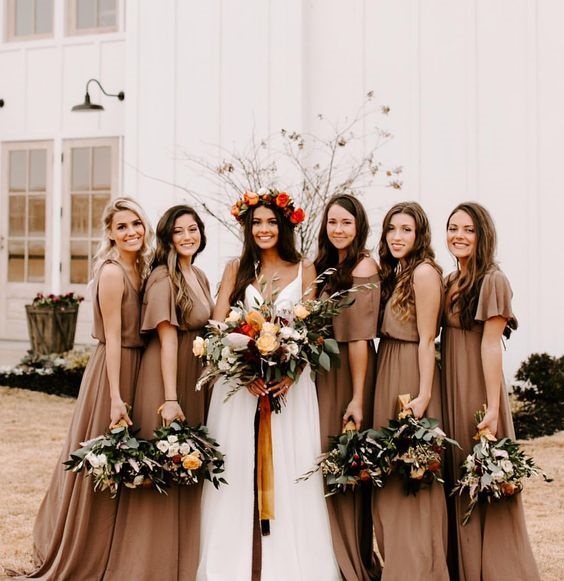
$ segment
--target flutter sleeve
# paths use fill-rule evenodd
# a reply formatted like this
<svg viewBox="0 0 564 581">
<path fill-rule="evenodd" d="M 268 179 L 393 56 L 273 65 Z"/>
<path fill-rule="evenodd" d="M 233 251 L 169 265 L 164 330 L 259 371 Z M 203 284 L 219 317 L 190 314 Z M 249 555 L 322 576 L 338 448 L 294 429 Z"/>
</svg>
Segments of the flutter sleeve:
<svg viewBox="0 0 564 581">
<path fill-rule="evenodd" d="M 371 283 L 377 285 L 376 288 L 362 290 L 355 292 L 351 295 L 355 301 L 352 306 L 346 309 L 333 319 L 334 338 L 339 342 L 345 342 L 365 340 L 369 340 L 375 338 L 377 334 L 379 306 L 380 302 L 380 284 L 379 276 L 376 274 L 369 277 L 353 277 L 353 286 Z"/>
<path fill-rule="evenodd" d="M 490 318 L 497 316 L 501 316 L 507 319 L 507 324 L 510 329 L 517 329 L 517 321 L 513 313 L 511 302 L 513 294 L 509 281 L 504 273 L 499 270 L 494 270 L 485 274 L 481 288 L 475 318 L 478 321 L 486 321 Z"/>
<path fill-rule="evenodd" d="M 174 326 L 179 327 L 173 289 L 168 273 L 165 267 L 158 267 L 151 275 L 148 281 L 143 300 L 141 330 L 143 332 L 149 332 L 155 330 L 160 323 L 167 322 Z"/>
</svg>

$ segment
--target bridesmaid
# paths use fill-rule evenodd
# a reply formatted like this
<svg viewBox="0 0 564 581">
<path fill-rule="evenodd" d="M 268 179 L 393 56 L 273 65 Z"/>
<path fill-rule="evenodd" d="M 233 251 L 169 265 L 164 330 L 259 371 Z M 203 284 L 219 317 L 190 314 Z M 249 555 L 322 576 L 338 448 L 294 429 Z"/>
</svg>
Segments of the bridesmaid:
<svg viewBox="0 0 564 581">
<path fill-rule="evenodd" d="M 204 224 L 194 209 L 186 205 L 176 205 L 165 211 L 157 226 L 157 246 L 151 274 L 147 282 L 143 303 L 141 329 L 147 336 L 148 342 L 141 364 L 134 403 L 134 422 L 140 428 L 139 437 L 150 438 L 155 428 L 176 419 L 186 419 L 191 426 L 205 423 L 205 393 L 193 389 L 202 369 L 200 360 L 192 355 L 193 340 L 202 332 L 214 307 L 206 275 L 192 263 L 206 246 Z M 201 484 L 191 486 L 170 488 L 167 495 L 160 495 L 151 490 L 122 490 L 116 527 L 120 536 L 113 545 L 108 568 L 108 578 L 144 580 L 169 579 L 190 581 L 195 579 L 199 552 L 200 502 L 202 488 Z"/>
<path fill-rule="evenodd" d="M 107 493 L 94 492 L 91 480 L 82 475 L 64 471 L 61 465 L 82 442 L 105 432 L 112 425 L 123 419 L 131 425 L 125 402 L 132 402 L 143 345 L 139 330 L 141 302 L 140 289 L 149 269 L 153 233 L 143 211 L 133 199 L 122 197 L 111 201 L 103 212 L 103 239 L 95 258 L 93 289 L 93 307 L 94 311 L 93 336 L 99 342 L 85 370 L 68 435 L 45 497 L 40 507 L 34 528 L 34 552 L 38 569 L 28 576 L 51 580 L 71 579 L 77 581 L 104 578 L 111 545 L 115 539 L 114 532 L 117 504 Z"/>
<path fill-rule="evenodd" d="M 334 367 L 327 373 L 318 374 L 316 380 L 319 406 L 322 452 L 329 449 L 329 436 L 339 434 L 347 421 L 353 420 L 358 430 L 372 424 L 376 360 L 373 341 L 377 331 L 380 291 L 379 287 L 353 294 L 354 305 L 333 319 L 334 335 L 339 344 L 341 367 Z M 369 227 L 366 212 L 360 201 L 352 195 L 342 194 L 331 197 L 325 209 L 318 238 L 318 255 L 315 261 L 316 272 L 321 273 L 332 266 L 338 271 L 317 290 L 324 296 L 356 285 L 379 282 L 377 263 L 366 249 Z M 359 488 L 354 491 L 327 497 L 327 503 L 334 550 L 342 577 L 348 581 L 362 581 L 380 578 L 379 564 L 373 550 L 372 523 L 370 508 L 371 488 Z"/>
<path fill-rule="evenodd" d="M 489 428 L 496 437 L 515 437 L 508 396 L 503 377 L 501 339 L 517 326 L 511 307 L 512 292 L 508 279 L 495 263 L 496 233 L 492 218 L 486 209 L 474 202 L 459 204 L 450 215 L 447 224 L 447 240 L 449 252 L 456 258 L 458 268 L 446 278 L 446 301 L 442 340 L 442 365 L 446 428 L 449 434 L 458 441 L 463 450 L 452 448 L 453 460 L 450 467 L 451 482 L 459 478 L 459 467 L 465 457 L 473 450 L 475 429 L 474 413 L 487 403 L 487 410 L 479 429 Z M 457 495 L 452 499 L 455 508 L 449 537 L 453 547 L 457 547 L 458 567 L 452 567 L 451 578 L 463 581 L 532 581 L 540 579 L 527 534 L 521 495 L 508 501 L 485 505 L 476 509 L 467 526 L 460 525 L 468 499 Z"/>
<path fill-rule="evenodd" d="M 438 331 L 443 290 L 441 270 L 435 261 L 428 218 L 417 202 L 398 203 L 390 209 L 384 219 L 379 247 L 381 287 L 383 309 L 380 333 L 374 412 L 374 427 L 379 428 L 397 415 L 397 399 L 399 394 L 410 393 L 414 398 L 409 405 L 416 417 L 428 416 L 441 420 L 441 402 L 439 377 L 435 362 L 434 341 Z M 388 581 L 408 578 L 413 581 L 443 581 L 449 578 L 447 567 L 447 515 L 444 488 L 435 484 L 419 491 L 416 496 L 406 496 L 399 480 L 391 479 L 384 488 L 373 493 L 373 514 L 377 543 L 384 562 L 382 580 Z"/>
</svg>

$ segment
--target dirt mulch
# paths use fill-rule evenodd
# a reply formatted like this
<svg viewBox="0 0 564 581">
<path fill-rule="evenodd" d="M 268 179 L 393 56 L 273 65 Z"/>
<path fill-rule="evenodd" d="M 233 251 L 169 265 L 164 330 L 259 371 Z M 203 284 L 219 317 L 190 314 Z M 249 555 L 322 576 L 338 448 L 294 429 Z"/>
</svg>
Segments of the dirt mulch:
<svg viewBox="0 0 564 581">
<path fill-rule="evenodd" d="M 0 566 L 17 570 L 31 569 L 31 537 L 34 518 L 56 462 L 69 424 L 75 400 L 19 389 L 0 387 L 0 408 L 1 412 L 0 435 L 0 540 Z M 530 537 L 543 581 L 558 581 L 564 578 L 564 464 L 564 431 L 552 436 L 524 442 L 526 453 L 534 456 L 538 464 L 555 479 L 553 483 L 548 484 L 539 479 L 528 482 L 523 493 Z"/>
</svg>

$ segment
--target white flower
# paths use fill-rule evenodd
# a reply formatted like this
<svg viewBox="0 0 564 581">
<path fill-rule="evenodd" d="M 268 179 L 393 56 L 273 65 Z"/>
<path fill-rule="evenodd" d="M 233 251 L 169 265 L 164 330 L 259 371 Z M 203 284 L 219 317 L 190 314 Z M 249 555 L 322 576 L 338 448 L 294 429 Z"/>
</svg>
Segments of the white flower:
<svg viewBox="0 0 564 581">
<path fill-rule="evenodd" d="M 99 468 L 105 466 L 107 463 L 107 457 L 103 454 L 97 455 L 90 451 L 85 458 L 93 468 Z"/>
<path fill-rule="evenodd" d="M 185 442 L 181 444 L 179 448 L 179 453 L 183 456 L 189 454 L 191 451 L 191 445 L 186 442 Z"/>
<path fill-rule="evenodd" d="M 168 451 L 168 456 L 171 457 L 177 455 L 179 451 L 179 447 L 180 447 L 178 443 L 172 443 Z"/>
<path fill-rule="evenodd" d="M 285 326 L 281 328 L 279 333 L 280 337 L 284 340 L 286 340 L 290 339 L 295 332 L 293 328 L 288 326 Z"/>
<path fill-rule="evenodd" d="M 299 354 L 299 349 L 298 345 L 294 342 L 288 342 L 285 347 L 290 356 L 295 357 Z"/>
<path fill-rule="evenodd" d="M 156 443 L 156 447 L 162 452 L 165 453 L 168 451 L 169 447 L 169 443 L 165 440 L 160 440 Z"/>
<path fill-rule="evenodd" d="M 231 366 L 229 362 L 228 361 L 220 360 L 217 365 L 219 370 L 221 371 L 225 371 L 229 370 Z"/>
<path fill-rule="evenodd" d="M 227 360 L 234 355 L 230 347 L 229 346 L 225 346 L 222 350 L 221 353 L 221 357 L 226 360 Z"/>
<path fill-rule="evenodd" d="M 229 314 L 225 320 L 226 323 L 236 323 L 240 321 L 242 317 L 240 310 L 236 309 L 232 309 Z"/>
<path fill-rule="evenodd" d="M 514 470 L 513 465 L 511 461 L 507 459 L 503 459 L 500 463 L 503 470 L 508 474 L 512 474 Z"/>
<path fill-rule="evenodd" d="M 267 194 L 270 191 L 267 188 L 263 187 L 257 191 L 257 193 L 259 196 Z"/>
<path fill-rule="evenodd" d="M 281 328 L 277 325 L 269 322 L 265 322 L 262 327 L 261 332 L 261 334 L 267 334 L 276 335 L 280 329 Z"/>
<path fill-rule="evenodd" d="M 179 442 L 178 441 L 178 437 L 174 435 L 168 435 L 167 438 L 168 442 L 173 443 Z"/>
</svg>

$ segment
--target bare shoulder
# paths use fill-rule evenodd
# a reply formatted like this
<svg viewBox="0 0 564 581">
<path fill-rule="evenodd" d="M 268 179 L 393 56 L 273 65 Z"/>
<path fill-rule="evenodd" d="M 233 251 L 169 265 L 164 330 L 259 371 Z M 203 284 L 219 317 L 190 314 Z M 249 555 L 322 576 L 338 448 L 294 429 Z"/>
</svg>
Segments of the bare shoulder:
<svg viewBox="0 0 564 581">
<path fill-rule="evenodd" d="M 414 284 L 422 284 L 426 285 L 435 284 L 441 284 L 441 277 L 438 271 L 429 263 L 423 262 L 415 267 L 413 274 L 413 280 Z"/>
<path fill-rule="evenodd" d="M 352 275 L 356 277 L 366 278 L 371 277 L 378 274 L 379 270 L 377 262 L 370 256 L 364 256 L 361 260 L 352 271 Z"/>
<path fill-rule="evenodd" d="M 235 281 L 239 268 L 240 262 L 240 258 L 235 258 L 228 261 L 224 269 L 223 280 L 228 280 Z"/>
<path fill-rule="evenodd" d="M 101 266 L 100 275 L 100 284 L 108 285 L 123 284 L 124 280 L 124 274 L 122 268 L 118 265 L 112 262 L 107 262 Z"/>
</svg>

